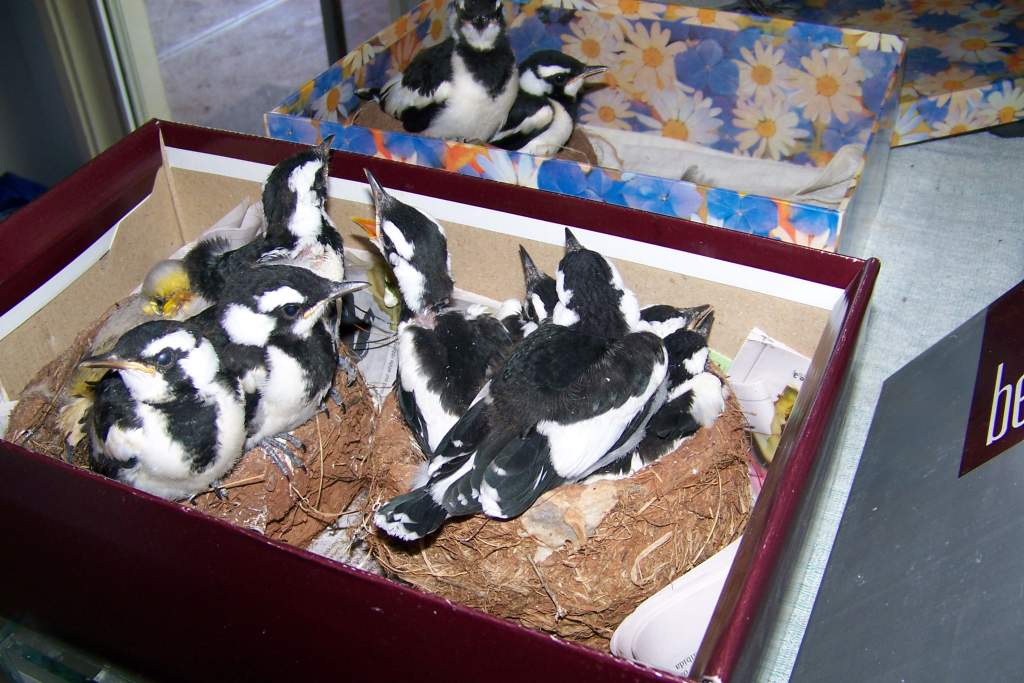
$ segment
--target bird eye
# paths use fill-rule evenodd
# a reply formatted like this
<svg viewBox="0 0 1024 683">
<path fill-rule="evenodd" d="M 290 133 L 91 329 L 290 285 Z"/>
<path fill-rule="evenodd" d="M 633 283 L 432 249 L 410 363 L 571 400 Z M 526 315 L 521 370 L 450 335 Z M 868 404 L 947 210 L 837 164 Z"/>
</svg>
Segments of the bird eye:
<svg viewBox="0 0 1024 683">
<path fill-rule="evenodd" d="M 300 310 L 299 304 L 295 303 L 290 303 L 283 306 L 282 309 L 283 314 L 289 319 L 294 318 L 299 314 Z"/>
<path fill-rule="evenodd" d="M 161 368 L 168 368 L 173 364 L 174 358 L 173 354 L 169 349 L 165 349 L 156 355 L 154 359 L 157 366 Z"/>
</svg>

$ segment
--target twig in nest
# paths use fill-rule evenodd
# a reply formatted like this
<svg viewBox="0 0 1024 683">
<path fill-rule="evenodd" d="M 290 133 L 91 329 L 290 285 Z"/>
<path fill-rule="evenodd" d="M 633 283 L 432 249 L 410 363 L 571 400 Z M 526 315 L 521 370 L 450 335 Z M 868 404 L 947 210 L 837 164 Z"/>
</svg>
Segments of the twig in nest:
<svg viewBox="0 0 1024 683">
<path fill-rule="evenodd" d="M 721 475 L 720 470 L 715 469 L 718 476 L 718 499 L 716 512 L 713 519 L 713 523 L 710 531 L 707 537 L 697 553 L 691 561 L 695 562 L 700 556 L 711 540 L 713 536 L 719 520 L 720 516 L 723 497 Z"/>
<path fill-rule="evenodd" d="M 316 422 L 315 422 L 317 431 L 319 450 L 320 474 L 318 492 L 315 506 L 318 510 L 321 501 L 324 478 L 324 450 L 323 441 L 319 419 L 319 413 L 316 413 Z"/>
<path fill-rule="evenodd" d="M 640 564 L 644 559 L 671 539 L 673 532 L 669 531 L 644 549 L 635 559 L 630 571 L 630 578 L 633 583 L 638 586 L 642 586 L 646 582 L 643 577 Z"/>
<path fill-rule="evenodd" d="M 257 475 L 255 476 L 223 484 L 217 488 L 224 490 L 241 487 L 263 482 L 266 478 L 262 475 Z M 215 493 L 215 489 L 211 487 L 211 488 L 197 494 L 196 497 L 213 493 Z"/>
<path fill-rule="evenodd" d="M 567 613 L 565 609 L 560 605 L 556 597 L 549 587 L 547 583 L 532 557 L 527 557 L 544 590 L 552 602 L 555 608 L 555 621 L 557 622 L 566 617 Z"/>
</svg>

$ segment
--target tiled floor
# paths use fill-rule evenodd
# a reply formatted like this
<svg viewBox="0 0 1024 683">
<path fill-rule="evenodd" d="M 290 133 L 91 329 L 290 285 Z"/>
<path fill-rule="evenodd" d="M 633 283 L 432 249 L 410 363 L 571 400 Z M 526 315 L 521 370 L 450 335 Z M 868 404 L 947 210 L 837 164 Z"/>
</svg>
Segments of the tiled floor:
<svg viewBox="0 0 1024 683">
<path fill-rule="evenodd" d="M 222 0 L 216 3 L 203 0 L 146 0 L 151 30 L 172 117 L 178 121 L 257 134 L 263 134 L 263 114 L 306 81 L 323 71 L 328 65 L 319 0 Z M 346 38 L 350 47 L 356 45 L 389 23 L 389 4 L 376 0 L 372 2 L 345 2 Z"/>
</svg>

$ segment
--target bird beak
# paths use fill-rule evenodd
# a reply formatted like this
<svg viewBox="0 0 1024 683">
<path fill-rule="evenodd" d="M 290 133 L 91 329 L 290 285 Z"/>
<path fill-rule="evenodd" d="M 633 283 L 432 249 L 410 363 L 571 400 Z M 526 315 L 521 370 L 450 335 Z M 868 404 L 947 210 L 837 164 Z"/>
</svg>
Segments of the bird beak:
<svg viewBox="0 0 1024 683">
<path fill-rule="evenodd" d="M 575 251 L 583 250 L 584 248 L 567 227 L 565 230 L 565 249 L 567 253 Z"/>
<path fill-rule="evenodd" d="M 319 155 L 326 159 L 330 154 L 331 148 L 335 134 L 329 134 L 323 138 L 316 148 Z"/>
<path fill-rule="evenodd" d="M 362 217 L 355 217 L 351 219 L 363 229 L 372 240 L 376 240 L 378 236 L 375 219 L 370 219 Z"/>
<path fill-rule="evenodd" d="M 688 325 L 689 329 L 699 332 L 705 337 L 709 336 L 714 320 L 714 311 L 709 304 L 697 308 L 698 312 Z"/>
<path fill-rule="evenodd" d="M 328 296 L 318 303 L 325 304 L 333 300 L 350 293 L 364 289 L 370 286 L 370 283 L 362 281 L 341 281 L 343 282 L 334 283 Z M 318 313 L 320 305 L 307 309 L 302 315 L 303 319 L 308 319 Z"/>
<path fill-rule="evenodd" d="M 368 169 L 364 169 L 364 171 L 369 183 L 375 207 L 375 213 L 377 225 L 381 224 L 384 210 L 391 202 L 395 201 L 384 189 Z M 377 240 L 377 231 L 375 225 L 371 238 Z"/>
<path fill-rule="evenodd" d="M 123 359 L 111 353 L 85 358 L 79 364 L 80 367 L 92 368 L 99 368 L 119 370 L 133 370 L 152 375 L 156 375 L 156 369 L 150 365 L 137 361 Z"/>
<path fill-rule="evenodd" d="M 573 86 L 589 78 L 603 73 L 608 70 L 608 66 L 592 66 L 585 68 L 583 72 L 569 80 L 564 87 L 565 90 L 571 90 Z"/>
<path fill-rule="evenodd" d="M 542 275 L 530 256 L 522 245 L 520 245 L 519 251 L 527 289 L 533 283 L 541 279 Z"/>
</svg>

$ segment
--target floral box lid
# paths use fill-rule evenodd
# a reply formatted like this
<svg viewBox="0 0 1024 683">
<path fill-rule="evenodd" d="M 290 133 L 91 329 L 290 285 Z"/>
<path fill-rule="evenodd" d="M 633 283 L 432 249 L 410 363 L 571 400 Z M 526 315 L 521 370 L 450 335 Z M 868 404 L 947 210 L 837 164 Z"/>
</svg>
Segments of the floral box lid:
<svg viewBox="0 0 1024 683">
<path fill-rule="evenodd" d="M 402 71 L 419 50 L 447 38 L 448 0 L 427 0 L 307 83 L 265 115 L 269 136 L 310 144 L 331 133 L 337 148 L 626 206 L 829 250 L 847 249 L 870 224 L 884 177 L 903 64 L 903 40 L 871 33 L 875 45 L 855 45 L 866 33 L 787 20 L 631 0 L 533 0 L 505 3 L 509 38 L 519 60 L 538 49 L 559 49 L 588 63 L 608 65 L 604 86 L 585 94 L 577 123 L 609 137 L 622 136 L 653 149 L 685 144 L 726 160 L 725 180 L 741 167 L 752 180 L 777 177 L 776 168 L 828 178 L 836 161 L 843 161 L 847 181 L 824 202 L 820 193 L 784 193 L 737 188 L 696 173 L 648 171 L 532 155 L 360 126 L 358 88 L 380 86 Z"/>
<path fill-rule="evenodd" d="M 1024 119 L 1024 2 L 971 2 L 964 0 L 811 0 L 804 2 L 783 2 L 749 3 L 750 9 L 771 15 L 905 36 L 907 60 L 900 100 L 900 115 L 894 127 L 893 146 L 944 137 Z M 866 34 L 857 44 L 876 46 L 872 34 Z"/>
</svg>

